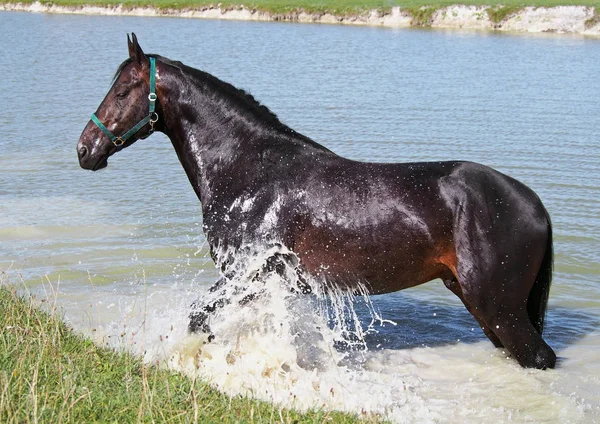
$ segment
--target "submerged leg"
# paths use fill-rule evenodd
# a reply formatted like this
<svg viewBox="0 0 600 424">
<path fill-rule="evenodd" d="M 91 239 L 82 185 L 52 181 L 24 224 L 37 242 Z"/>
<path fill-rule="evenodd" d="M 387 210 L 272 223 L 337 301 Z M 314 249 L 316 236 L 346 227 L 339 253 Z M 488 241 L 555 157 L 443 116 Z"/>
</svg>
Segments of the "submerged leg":
<svg viewBox="0 0 600 424">
<path fill-rule="evenodd" d="M 527 311 L 527 291 L 517 282 L 513 284 L 509 283 L 504 278 L 505 284 L 500 286 L 506 288 L 501 291 L 494 290 L 495 285 L 489 280 L 483 283 L 469 285 L 471 289 L 467 293 L 463 290 L 464 303 L 470 311 L 474 311 L 473 315 L 483 322 L 483 326 L 493 333 L 498 342 L 508 350 L 521 366 L 528 368 L 535 368 L 539 369 L 554 368 L 556 361 L 556 355 L 536 330 L 530 320 Z M 488 336 L 494 343 L 494 338 Z"/>
<path fill-rule="evenodd" d="M 209 304 L 202 304 L 203 300 L 201 299 L 194 302 L 191 306 L 192 310 L 188 316 L 190 320 L 188 326 L 188 331 L 191 333 L 205 333 L 209 334 L 209 341 L 215 338 L 214 337 L 208 324 L 209 315 L 220 309 L 230 302 L 225 296 L 225 292 L 223 290 L 222 295 L 224 296 Z M 209 293 L 213 293 L 224 288 L 227 280 L 224 278 L 220 278 L 214 285 L 209 288 Z"/>
<path fill-rule="evenodd" d="M 462 301 L 466 308 L 476 320 L 480 327 L 488 338 L 494 345 L 496 348 L 500 348 L 504 347 L 500 340 L 493 331 L 489 328 L 480 315 L 479 311 L 471 306 L 465 301 L 461 288 L 456 279 L 445 279 L 444 282 L 445 286 L 449 289 Z"/>
<path fill-rule="evenodd" d="M 556 355 L 543 339 L 531 323 L 525 306 L 516 310 L 505 310 L 498 312 L 495 316 L 487 318 L 496 334 L 503 343 L 507 349 L 523 367 L 543 369 L 554 368 L 556 363 Z"/>
<path fill-rule="evenodd" d="M 283 254 L 281 253 L 277 253 L 268 258 L 265 264 L 260 271 L 255 275 L 254 280 L 264 278 L 264 275 L 274 272 L 278 274 L 280 277 L 284 278 L 286 274 L 286 268 L 289 268 L 293 269 L 295 274 L 292 278 L 296 280 L 296 284 L 288 287 L 291 293 L 312 294 L 312 289 L 311 287 L 303 276 L 301 271 L 299 268 L 299 263 L 298 259 L 295 255 L 287 253 Z"/>
<path fill-rule="evenodd" d="M 259 284 L 264 282 L 268 274 L 276 273 L 284 279 L 289 266 L 295 269 L 296 279 L 295 285 L 289 285 L 290 292 L 295 293 L 299 292 L 303 294 L 308 294 L 312 293 L 312 289 L 302 276 L 298 266 L 298 260 L 294 255 L 277 253 L 266 260 L 265 263 L 252 279 L 253 285 L 247 285 L 233 288 L 233 294 L 237 295 L 241 295 L 247 292 L 249 288 L 256 289 L 258 284 L 258 290 L 251 291 L 243 296 L 237 303 L 240 306 L 244 306 L 261 296 L 266 289 Z M 202 332 L 210 334 L 209 341 L 213 340 L 214 336 L 211 331 L 208 323 L 210 316 L 227 305 L 231 303 L 226 285 L 230 280 L 222 276 L 207 292 L 211 293 L 219 292 L 219 297 L 215 300 L 205 304 L 202 298 L 192 304 L 192 310 L 189 316 L 190 321 L 188 327 L 188 331 L 194 333 Z"/>
</svg>

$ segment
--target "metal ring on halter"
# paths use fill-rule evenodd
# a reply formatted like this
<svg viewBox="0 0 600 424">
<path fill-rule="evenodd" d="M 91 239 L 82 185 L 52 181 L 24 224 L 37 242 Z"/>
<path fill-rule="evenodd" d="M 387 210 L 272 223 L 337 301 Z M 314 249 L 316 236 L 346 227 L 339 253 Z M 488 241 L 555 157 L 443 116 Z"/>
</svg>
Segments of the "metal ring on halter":
<svg viewBox="0 0 600 424">
<path fill-rule="evenodd" d="M 151 101 L 156 101 L 157 99 L 157 97 L 156 93 L 149 93 L 148 98 Z"/>
<path fill-rule="evenodd" d="M 158 121 L 159 117 L 157 113 L 153 111 L 152 116 L 149 121 L 150 127 L 152 132 L 153 130 L 154 132 L 154 124 Z"/>
<path fill-rule="evenodd" d="M 125 139 L 124 141 L 121 137 L 117 137 L 113 140 L 113 144 L 117 147 L 119 147 L 125 144 Z"/>
</svg>

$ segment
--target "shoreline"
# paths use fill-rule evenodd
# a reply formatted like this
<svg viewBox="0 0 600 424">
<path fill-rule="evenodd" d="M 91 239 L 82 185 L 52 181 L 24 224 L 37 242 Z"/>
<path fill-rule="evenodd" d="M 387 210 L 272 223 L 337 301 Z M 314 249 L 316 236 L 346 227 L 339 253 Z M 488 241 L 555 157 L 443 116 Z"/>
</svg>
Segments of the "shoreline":
<svg viewBox="0 0 600 424">
<path fill-rule="evenodd" d="M 455 5 L 439 8 L 421 7 L 415 15 L 405 8 L 392 7 L 390 11 L 384 12 L 373 10 L 362 13 L 349 15 L 336 15 L 328 13 L 312 13 L 301 10 L 290 13 L 274 13 L 267 11 L 249 9 L 243 6 L 228 8 L 216 6 L 180 9 L 147 7 L 107 6 L 84 5 L 80 6 L 61 6 L 37 1 L 32 3 L 0 3 L 0 11 L 9 11 L 41 13 L 122 16 L 169 17 L 255 21 L 269 21 L 353 25 L 392 28 L 427 27 L 441 29 L 462 29 L 535 33 L 549 33 L 576 34 L 600 36 L 600 16 L 594 7 L 584 6 L 527 7 L 511 9 L 487 6 L 475 6 Z"/>
</svg>

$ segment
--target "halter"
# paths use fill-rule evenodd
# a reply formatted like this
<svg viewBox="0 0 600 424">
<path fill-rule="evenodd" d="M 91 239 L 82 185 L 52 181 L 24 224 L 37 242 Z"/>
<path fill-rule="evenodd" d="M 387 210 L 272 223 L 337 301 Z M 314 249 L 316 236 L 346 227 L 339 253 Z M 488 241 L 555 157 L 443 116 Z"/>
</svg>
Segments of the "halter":
<svg viewBox="0 0 600 424">
<path fill-rule="evenodd" d="M 148 98 L 150 102 L 149 107 L 149 114 L 124 134 L 118 137 L 112 134 L 102 123 L 95 114 L 92 114 L 91 119 L 110 140 L 116 147 L 122 146 L 129 138 L 135 134 L 144 126 L 149 123 L 151 134 L 154 130 L 154 125 L 158 120 L 158 115 L 155 111 L 155 103 L 157 99 L 156 90 L 156 69 L 155 58 L 151 57 L 150 60 L 150 91 Z"/>
</svg>

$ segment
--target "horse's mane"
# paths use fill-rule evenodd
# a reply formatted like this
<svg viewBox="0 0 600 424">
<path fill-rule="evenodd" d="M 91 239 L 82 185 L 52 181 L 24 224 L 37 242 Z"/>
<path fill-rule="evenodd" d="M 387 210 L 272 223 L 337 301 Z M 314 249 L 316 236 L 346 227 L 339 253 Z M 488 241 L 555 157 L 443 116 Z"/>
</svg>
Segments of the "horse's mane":
<svg viewBox="0 0 600 424">
<path fill-rule="evenodd" d="M 163 62 L 180 70 L 185 74 L 191 76 L 193 80 L 199 84 L 203 81 L 207 81 L 219 89 L 228 94 L 257 113 L 260 118 L 272 128 L 276 128 L 285 133 L 301 139 L 306 143 L 323 150 L 328 150 L 323 146 L 315 142 L 311 139 L 295 131 L 280 121 L 276 114 L 272 112 L 269 108 L 262 104 L 246 91 L 238 88 L 208 73 L 186 65 L 180 62 L 169 59 L 156 54 L 148 54 L 149 57 L 153 57 Z M 132 62 L 133 58 L 128 58 L 119 66 L 113 78 L 113 83 L 127 65 Z"/>
<path fill-rule="evenodd" d="M 186 65 L 178 61 L 174 61 L 157 55 L 149 55 L 157 58 L 166 63 L 179 69 L 191 77 L 198 82 L 203 81 L 208 81 L 217 88 L 231 95 L 236 99 L 249 106 L 258 113 L 260 117 L 270 124 L 280 128 L 295 133 L 295 131 L 288 127 L 280 121 L 276 114 L 272 112 L 269 108 L 262 104 L 246 91 L 238 88 L 208 73 Z"/>
</svg>

